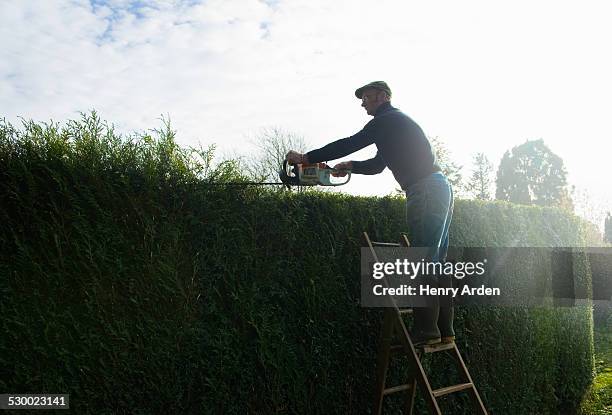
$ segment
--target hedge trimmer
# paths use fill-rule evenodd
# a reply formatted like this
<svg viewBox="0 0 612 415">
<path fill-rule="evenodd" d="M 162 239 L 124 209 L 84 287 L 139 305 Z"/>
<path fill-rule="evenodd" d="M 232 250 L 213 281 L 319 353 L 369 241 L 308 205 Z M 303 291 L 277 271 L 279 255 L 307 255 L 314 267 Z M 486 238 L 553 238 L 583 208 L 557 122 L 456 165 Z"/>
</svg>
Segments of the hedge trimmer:
<svg viewBox="0 0 612 415">
<path fill-rule="evenodd" d="M 280 179 L 282 183 L 289 188 L 292 186 L 338 186 L 343 185 L 349 182 L 351 175 L 350 170 L 340 170 L 329 167 L 326 163 L 300 164 L 291 165 L 285 159 L 280 175 Z M 332 179 L 335 177 L 343 177 L 340 179 Z"/>
</svg>

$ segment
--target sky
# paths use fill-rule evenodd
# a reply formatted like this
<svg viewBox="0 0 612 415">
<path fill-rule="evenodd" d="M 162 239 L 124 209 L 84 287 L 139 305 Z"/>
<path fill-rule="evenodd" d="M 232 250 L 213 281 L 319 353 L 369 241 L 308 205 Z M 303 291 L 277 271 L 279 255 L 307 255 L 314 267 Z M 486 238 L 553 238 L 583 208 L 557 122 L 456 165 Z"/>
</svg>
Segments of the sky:
<svg viewBox="0 0 612 415">
<path fill-rule="evenodd" d="M 612 3 L 606 0 L 423 1 L 263 0 L 160 1 L 0 0 L 0 116 L 17 125 L 20 118 L 63 122 L 93 109 L 125 134 L 159 128 L 163 117 L 170 119 L 181 146 L 217 145 L 219 156 L 253 155 L 257 133 L 274 126 L 304 137 L 310 150 L 358 132 L 369 119 L 353 90 L 373 80 L 386 80 L 393 92 L 392 103 L 413 118 L 429 136 L 442 138 L 466 176 L 470 174 L 473 154 L 483 151 L 496 168 L 505 151 L 530 139 L 541 139 L 565 161 L 569 183 L 577 188 L 576 196 L 589 205 L 578 209 L 601 227 L 605 210 L 612 210 L 610 155 L 612 95 Z M 361 195 L 385 195 L 398 187 L 388 169 L 379 176 L 355 176 L 342 190 Z M 373 145 L 346 159 L 366 159 L 376 154 Z"/>
</svg>

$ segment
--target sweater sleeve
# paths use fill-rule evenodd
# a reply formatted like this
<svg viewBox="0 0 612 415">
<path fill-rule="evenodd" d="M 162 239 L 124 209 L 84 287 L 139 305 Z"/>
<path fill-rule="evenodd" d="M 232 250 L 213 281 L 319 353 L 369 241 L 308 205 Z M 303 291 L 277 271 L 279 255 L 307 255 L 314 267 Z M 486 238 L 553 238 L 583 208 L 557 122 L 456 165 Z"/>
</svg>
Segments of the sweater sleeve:
<svg viewBox="0 0 612 415">
<path fill-rule="evenodd" d="M 386 164 L 381 156 L 378 152 L 375 157 L 368 160 L 362 161 L 352 161 L 352 173 L 358 174 L 371 175 L 377 174 L 383 171 L 386 166 Z"/>
<path fill-rule="evenodd" d="M 372 129 L 372 120 L 360 131 L 352 136 L 335 141 L 319 149 L 308 152 L 307 155 L 309 163 L 315 163 L 337 159 L 343 157 L 359 150 L 369 145 L 374 143 L 374 136 Z"/>
</svg>

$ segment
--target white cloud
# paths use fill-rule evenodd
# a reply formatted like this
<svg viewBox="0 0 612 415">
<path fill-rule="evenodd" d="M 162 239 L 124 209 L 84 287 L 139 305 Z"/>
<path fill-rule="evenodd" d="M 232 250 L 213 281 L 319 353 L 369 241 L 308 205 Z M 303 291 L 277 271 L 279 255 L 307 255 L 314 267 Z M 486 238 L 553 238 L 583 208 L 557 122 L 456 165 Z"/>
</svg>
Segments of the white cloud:
<svg viewBox="0 0 612 415">
<path fill-rule="evenodd" d="M 483 0 L 414 2 L 396 1 L 251 0 L 169 1 L 82 1 L 57 0 L 45 2 L 0 2 L 0 113 L 13 121 L 19 116 L 41 120 L 73 118 L 77 112 L 94 108 L 125 131 L 158 127 L 160 114 L 169 114 L 183 144 L 217 142 L 223 150 L 244 149 L 245 137 L 267 125 L 277 125 L 304 134 L 309 142 L 317 146 L 357 131 L 368 119 L 352 94 L 355 87 L 374 79 L 387 79 L 394 91 L 394 103 L 411 115 L 429 134 L 444 137 L 460 162 L 469 165 L 473 153 L 484 150 L 492 160 L 498 160 L 505 150 L 530 138 L 541 138 L 567 162 L 571 178 L 609 200 L 607 157 L 612 128 L 607 121 L 612 93 L 612 60 L 607 52 L 612 31 L 606 20 L 610 8 L 604 0 L 491 2 Z M 352 191 L 370 193 L 391 191 L 395 186 L 389 174 L 383 178 L 360 178 L 352 183 Z"/>
</svg>

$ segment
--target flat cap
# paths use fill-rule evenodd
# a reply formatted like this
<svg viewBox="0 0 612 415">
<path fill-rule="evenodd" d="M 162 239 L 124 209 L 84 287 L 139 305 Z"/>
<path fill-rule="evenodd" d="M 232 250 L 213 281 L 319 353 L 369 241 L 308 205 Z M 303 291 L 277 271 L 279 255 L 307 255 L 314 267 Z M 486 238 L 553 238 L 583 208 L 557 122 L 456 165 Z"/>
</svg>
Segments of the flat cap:
<svg viewBox="0 0 612 415">
<path fill-rule="evenodd" d="M 372 88 L 377 89 L 383 91 L 387 93 L 390 98 L 391 96 L 391 91 L 389 87 L 386 82 L 382 81 L 375 81 L 367 84 L 355 90 L 355 94 L 357 98 L 361 99 L 363 93 L 365 89 Z"/>
</svg>

